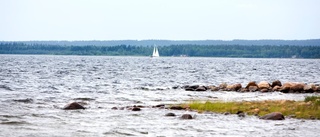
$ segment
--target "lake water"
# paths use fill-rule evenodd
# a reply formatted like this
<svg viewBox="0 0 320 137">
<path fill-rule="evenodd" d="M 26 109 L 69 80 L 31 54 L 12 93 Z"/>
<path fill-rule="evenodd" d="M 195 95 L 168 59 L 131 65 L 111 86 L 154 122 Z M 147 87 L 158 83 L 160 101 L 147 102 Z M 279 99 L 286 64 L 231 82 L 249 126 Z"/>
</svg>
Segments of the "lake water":
<svg viewBox="0 0 320 137">
<path fill-rule="evenodd" d="M 261 120 L 253 116 L 248 116 L 240 119 L 237 115 L 225 115 L 213 113 L 199 114 L 195 112 L 161 109 L 147 107 L 138 112 L 126 110 L 112 110 L 111 107 L 122 107 L 136 105 L 150 106 L 160 104 L 174 104 L 183 103 L 193 100 L 216 100 L 231 101 L 281 99 L 303 100 L 305 96 L 315 95 L 319 96 L 319 93 L 309 94 L 284 94 L 276 92 L 270 93 L 261 93 L 257 92 L 251 93 L 223 92 L 194 92 L 171 88 L 177 86 L 197 84 L 210 85 L 218 85 L 224 81 L 230 84 L 241 83 L 243 87 L 250 81 L 270 81 L 279 80 L 283 82 L 300 82 L 320 84 L 320 59 L 257 59 L 235 58 L 211 58 L 165 57 L 156 58 L 144 57 L 117 57 L 95 56 L 56 56 L 34 55 L 0 55 L 0 136 L 33 136 L 37 137 L 52 136 L 147 136 L 271 136 L 318 136 L 320 129 L 320 120 L 308 120 L 288 119 L 281 121 L 271 121 Z M 65 105 L 75 101 L 85 102 L 86 110 L 61 110 Z M 192 120 L 182 120 L 178 117 L 187 113 L 192 115 L 196 118 Z M 164 117 L 167 112 L 174 112 L 177 117 Z"/>
</svg>

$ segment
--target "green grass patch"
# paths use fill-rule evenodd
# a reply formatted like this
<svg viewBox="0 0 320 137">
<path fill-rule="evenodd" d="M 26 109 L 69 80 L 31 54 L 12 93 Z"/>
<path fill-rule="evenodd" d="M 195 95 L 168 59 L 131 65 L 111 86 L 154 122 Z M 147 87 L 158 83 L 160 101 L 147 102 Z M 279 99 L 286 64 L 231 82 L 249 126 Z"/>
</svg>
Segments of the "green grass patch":
<svg viewBox="0 0 320 137">
<path fill-rule="evenodd" d="M 273 112 L 280 112 L 284 115 L 287 116 L 291 115 L 297 117 L 295 118 L 308 119 L 320 119 L 320 97 L 318 96 L 311 96 L 305 98 L 305 101 L 280 100 L 276 100 L 254 101 L 232 102 L 212 102 L 208 101 L 206 102 L 202 102 L 196 101 L 185 104 L 183 105 L 187 105 L 193 110 L 198 110 L 198 112 L 209 111 L 220 113 L 228 112 L 232 114 L 234 114 L 238 112 L 238 111 L 242 111 L 248 114 L 249 115 L 253 115 L 255 114 L 260 116 Z"/>
</svg>

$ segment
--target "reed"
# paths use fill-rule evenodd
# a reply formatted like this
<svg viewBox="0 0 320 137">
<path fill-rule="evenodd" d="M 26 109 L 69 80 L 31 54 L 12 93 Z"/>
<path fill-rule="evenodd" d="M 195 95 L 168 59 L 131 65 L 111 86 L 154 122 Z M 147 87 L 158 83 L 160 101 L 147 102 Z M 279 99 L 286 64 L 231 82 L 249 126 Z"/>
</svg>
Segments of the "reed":
<svg viewBox="0 0 320 137">
<path fill-rule="evenodd" d="M 309 96 L 311 97 L 306 97 L 304 101 L 281 100 L 276 100 L 254 101 L 232 102 L 220 102 L 222 101 L 215 102 L 205 101 L 207 102 L 194 101 L 183 105 L 187 105 L 193 110 L 197 110 L 198 112 L 209 111 L 220 113 L 228 112 L 232 114 L 236 114 L 238 111 L 242 111 L 248 114 L 249 115 L 257 115 L 261 116 L 272 112 L 280 112 L 284 115 L 286 116 L 290 116 L 303 119 L 320 119 L 320 96 Z"/>
</svg>

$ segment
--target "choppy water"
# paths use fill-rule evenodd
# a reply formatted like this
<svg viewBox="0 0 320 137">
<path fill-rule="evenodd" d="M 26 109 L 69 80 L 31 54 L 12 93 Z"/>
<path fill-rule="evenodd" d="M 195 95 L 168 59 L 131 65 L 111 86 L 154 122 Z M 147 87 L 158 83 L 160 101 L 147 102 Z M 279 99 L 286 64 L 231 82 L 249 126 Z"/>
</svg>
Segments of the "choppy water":
<svg viewBox="0 0 320 137">
<path fill-rule="evenodd" d="M 110 110 L 114 106 L 118 107 L 136 105 L 148 106 L 166 103 L 182 103 L 191 100 L 223 100 L 227 101 L 238 100 L 251 100 L 284 99 L 301 100 L 309 94 L 254 93 L 218 92 L 192 92 L 179 89 L 174 89 L 170 87 L 194 84 L 215 85 L 225 82 L 232 84 L 237 83 L 244 85 L 250 81 L 268 81 L 279 80 L 283 82 L 292 81 L 320 84 L 320 60 L 316 59 L 248 59 L 226 58 L 185 58 L 163 57 L 159 58 L 141 57 L 68 56 L 13 55 L 0 55 L 0 136 L 122 136 L 318 136 L 320 129 L 320 121 L 314 120 L 307 120 L 287 119 L 283 121 L 270 121 L 260 120 L 252 115 L 241 119 L 235 115 L 226 115 L 212 113 L 202 114 L 191 112 L 149 108 L 142 108 L 142 111 L 136 112 L 125 110 Z M 67 111 L 62 109 L 68 102 L 81 101 L 85 103 L 86 110 Z M 178 116 L 186 113 L 193 114 L 196 118 L 192 120 L 181 120 Z M 178 117 L 164 117 L 167 112 L 177 113 Z"/>
</svg>

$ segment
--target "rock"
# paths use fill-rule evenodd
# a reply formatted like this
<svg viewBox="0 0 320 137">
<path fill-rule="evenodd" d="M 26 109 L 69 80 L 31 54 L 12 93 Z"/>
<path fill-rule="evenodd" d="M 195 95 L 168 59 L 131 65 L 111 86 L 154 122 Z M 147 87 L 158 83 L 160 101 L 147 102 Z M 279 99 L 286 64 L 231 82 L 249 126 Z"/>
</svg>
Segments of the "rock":
<svg viewBox="0 0 320 137">
<path fill-rule="evenodd" d="M 278 80 L 274 81 L 273 81 L 271 85 L 271 87 L 279 86 L 280 88 L 282 85 L 282 83 Z"/>
<path fill-rule="evenodd" d="M 305 85 L 303 89 L 306 93 L 311 93 L 315 92 L 314 88 L 315 90 L 315 85 L 313 84 L 308 84 L 310 85 Z"/>
<path fill-rule="evenodd" d="M 132 111 L 141 111 L 141 108 L 139 107 L 134 107 L 133 106 Z"/>
<path fill-rule="evenodd" d="M 232 113 L 228 112 L 226 112 L 222 114 L 226 115 L 230 115 Z"/>
<path fill-rule="evenodd" d="M 183 110 L 186 109 L 181 106 L 172 106 L 168 109 L 177 110 Z"/>
<path fill-rule="evenodd" d="M 114 110 L 118 110 L 118 108 L 117 107 L 113 107 L 110 109 Z"/>
<path fill-rule="evenodd" d="M 266 81 L 262 81 L 258 83 L 258 87 L 260 90 L 263 89 L 270 89 L 271 88 L 270 84 Z"/>
<path fill-rule="evenodd" d="M 269 120 L 284 120 L 285 119 L 282 113 L 278 112 L 272 112 L 274 113 L 270 113 L 265 115 L 261 117 L 260 118 L 260 119 Z"/>
<path fill-rule="evenodd" d="M 33 99 L 29 98 L 25 99 L 18 99 L 12 100 L 16 102 L 28 103 L 32 103 L 33 101 Z"/>
<path fill-rule="evenodd" d="M 193 119 L 193 117 L 189 114 L 184 114 L 180 117 L 183 119 Z"/>
<path fill-rule="evenodd" d="M 287 93 L 290 91 L 292 84 L 293 83 L 284 83 L 281 87 L 280 92 Z"/>
<path fill-rule="evenodd" d="M 242 111 L 238 111 L 236 114 L 240 117 L 245 117 L 245 113 Z"/>
<path fill-rule="evenodd" d="M 238 84 L 229 85 L 224 89 L 227 91 L 237 91 L 242 88 L 242 85 L 238 83 Z"/>
<path fill-rule="evenodd" d="M 159 108 L 165 107 L 165 104 L 157 104 L 159 105 L 155 105 L 154 107 Z"/>
<path fill-rule="evenodd" d="M 219 85 L 219 89 L 224 90 L 226 89 L 228 85 L 226 84 L 228 83 L 222 83 Z"/>
<path fill-rule="evenodd" d="M 292 85 L 290 89 L 291 90 L 295 92 L 299 92 L 303 91 L 303 89 L 305 85 L 304 83 L 296 83 L 292 84 Z"/>
<path fill-rule="evenodd" d="M 207 89 L 208 88 L 204 86 L 200 86 L 193 91 L 206 91 Z"/>
<path fill-rule="evenodd" d="M 254 86 L 258 87 L 258 86 L 255 81 L 250 81 L 252 82 L 249 82 L 245 88 L 248 89 L 249 89 L 250 86 Z"/>
<path fill-rule="evenodd" d="M 65 107 L 62 109 L 66 110 L 70 110 L 81 109 L 85 109 L 83 106 L 76 102 L 72 102 L 74 103 L 69 104 Z"/>
<path fill-rule="evenodd" d="M 218 91 L 219 89 L 219 87 L 213 86 L 209 86 L 209 89 L 212 91 Z"/>
<path fill-rule="evenodd" d="M 249 86 L 247 89 L 251 92 L 259 91 L 258 90 L 258 86 Z"/>
<path fill-rule="evenodd" d="M 166 114 L 164 115 L 166 116 L 177 116 L 173 113 L 168 113 Z"/>
<path fill-rule="evenodd" d="M 259 91 L 263 93 L 269 92 L 269 90 L 264 88 Z"/>
<path fill-rule="evenodd" d="M 249 90 L 245 88 L 241 88 L 241 89 L 237 91 L 241 92 L 248 92 Z"/>
<path fill-rule="evenodd" d="M 273 91 L 280 91 L 281 89 L 281 87 L 277 85 L 278 86 L 274 86 L 272 90 Z"/>
</svg>

